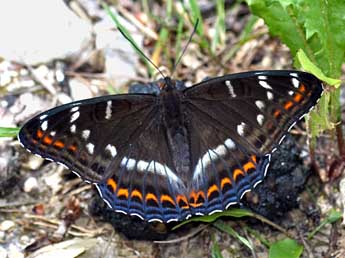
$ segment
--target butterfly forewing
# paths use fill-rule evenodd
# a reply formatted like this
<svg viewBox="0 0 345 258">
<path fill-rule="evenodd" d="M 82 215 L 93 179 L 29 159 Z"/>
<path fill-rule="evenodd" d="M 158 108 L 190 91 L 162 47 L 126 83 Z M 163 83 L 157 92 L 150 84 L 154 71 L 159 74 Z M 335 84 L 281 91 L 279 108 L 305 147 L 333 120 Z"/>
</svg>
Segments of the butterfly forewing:
<svg viewBox="0 0 345 258">
<path fill-rule="evenodd" d="M 114 163 L 120 163 L 122 154 L 127 148 L 128 141 L 135 136 L 137 132 L 143 125 L 142 120 L 147 121 L 152 119 L 155 114 L 153 109 L 154 97 L 149 95 L 114 95 L 75 102 L 57 107 L 41 114 L 33 118 L 23 126 L 19 134 L 19 138 L 22 144 L 33 153 L 37 154 L 45 158 L 59 162 L 65 165 L 86 180 L 93 182 L 98 182 L 110 172 L 108 167 Z"/>
</svg>

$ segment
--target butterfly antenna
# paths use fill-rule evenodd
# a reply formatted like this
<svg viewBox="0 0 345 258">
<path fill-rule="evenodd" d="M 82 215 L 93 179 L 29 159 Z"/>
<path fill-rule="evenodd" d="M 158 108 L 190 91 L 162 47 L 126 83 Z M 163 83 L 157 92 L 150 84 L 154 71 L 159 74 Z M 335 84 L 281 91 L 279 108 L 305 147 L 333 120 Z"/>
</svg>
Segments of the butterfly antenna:
<svg viewBox="0 0 345 258">
<path fill-rule="evenodd" d="M 127 39 L 130 43 L 140 55 L 146 59 L 162 76 L 164 79 L 165 81 L 166 76 L 164 74 L 152 60 L 147 56 L 144 53 L 123 30 L 119 27 L 117 27 L 119 31 L 125 39 Z"/>
<path fill-rule="evenodd" d="M 173 75 L 176 69 L 176 68 L 180 61 L 182 57 L 185 53 L 193 37 L 196 32 L 199 22 L 199 19 L 197 19 L 192 32 L 185 46 L 184 47 L 182 52 L 175 63 L 173 68 L 172 75 Z"/>
</svg>

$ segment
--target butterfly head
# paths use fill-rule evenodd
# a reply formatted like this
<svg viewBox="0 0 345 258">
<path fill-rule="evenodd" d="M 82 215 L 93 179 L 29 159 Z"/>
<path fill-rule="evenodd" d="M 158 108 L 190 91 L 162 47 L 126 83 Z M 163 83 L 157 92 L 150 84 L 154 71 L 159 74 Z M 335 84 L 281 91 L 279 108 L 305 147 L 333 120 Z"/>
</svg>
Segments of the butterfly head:
<svg viewBox="0 0 345 258">
<path fill-rule="evenodd" d="M 164 79 L 160 79 L 158 82 L 158 85 L 162 92 L 163 91 L 168 92 L 173 90 L 177 90 L 181 91 L 185 89 L 186 87 L 183 81 L 176 80 L 172 80 L 171 77 L 165 77 Z"/>
</svg>

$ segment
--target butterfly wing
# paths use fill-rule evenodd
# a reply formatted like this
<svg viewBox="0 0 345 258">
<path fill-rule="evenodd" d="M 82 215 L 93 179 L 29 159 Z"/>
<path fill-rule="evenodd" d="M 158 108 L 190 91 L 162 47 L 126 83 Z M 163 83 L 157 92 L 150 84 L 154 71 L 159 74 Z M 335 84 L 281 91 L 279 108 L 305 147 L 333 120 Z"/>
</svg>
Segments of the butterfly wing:
<svg viewBox="0 0 345 258">
<path fill-rule="evenodd" d="M 169 168 L 172 163 L 166 143 L 164 131 L 159 121 L 159 114 L 156 96 L 145 94 L 128 94 L 102 97 L 79 101 L 57 107 L 42 113 L 32 119 L 23 126 L 19 134 L 19 140 L 29 151 L 42 157 L 63 164 L 76 173 L 83 179 L 95 184 L 103 198 L 111 208 L 117 211 L 138 216 L 147 220 L 156 220 L 166 221 L 176 218 L 186 217 L 189 213 L 184 186 L 174 172 Z"/>
<path fill-rule="evenodd" d="M 257 71 L 224 76 L 202 82 L 184 91 L 186 102 L 186 111 L 190 121 L 192 164 L 193 169 L 190 190 L 190 201 L 193 208 L 193 214 L 207 214 L 225 209 L 232 204 L 238 203 L 245 192 L 251 189 L 264 178 L 270 161 L 270 156 L 283 139 L 290 128 L 317 103 L 323 91 L 321 82 L 311 74 L 297 71 Z"/>
</svg>

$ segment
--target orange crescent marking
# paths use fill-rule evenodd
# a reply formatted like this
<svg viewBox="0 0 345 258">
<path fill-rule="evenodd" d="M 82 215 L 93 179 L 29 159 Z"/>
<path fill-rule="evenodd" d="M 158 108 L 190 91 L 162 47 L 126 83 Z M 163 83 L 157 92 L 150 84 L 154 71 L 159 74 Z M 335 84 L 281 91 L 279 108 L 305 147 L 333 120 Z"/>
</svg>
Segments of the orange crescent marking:
<svg viewBox="0 0 345 258">
<path fill-rule="evenodd" d="M 128 192 L 128 189 L 126 188 L 120 188 L 118 191 L 117 195 L 118 197 L 123 196 L 125 196 L 127 199 L 129 194 Z"/>
<path fill-rule="evenodd" d="M 146 202 L 150 200 L 152 200 L 156 202 L 158 205 L 158 200 L 155 194 L 151 193 L 147 193 L 145 198 Z"/>
<path fill-rule="evenodd" d="M 257 163 L 256 155 L 252 155 L 251 158 L 254 163 Z"/>
<path fill-rule="evenodd" d="M 58 140 L 59 141 L 55 141 L 53 145 L 59 148 L 63 148 L 65 145 L 62 141 Z"/>
<path fill-rule="evenodd" d="M 49 136 L 45 136 L 43 139 L 43 143 L 48 144 L 46 145 L 51 145 L 53 141 Z"/>
<path fill-rule="evenodd" d="M 74 152 L 78 149 L 77 148 L 76 145 L 71 145 L 67 148 L 70 150 Z"/>
<path fill-rule="evenodd" d="M 165 201 L 170 202 L 174 207 L 176 205 L 174 201 L 169 195 L 163 194 L 161 197 L 161 202 L 163 203 Z"/>
<path fill-rule="evenodd" d="M 189 205 L 195 208 L 203 205 L 203 203 L 190 203 Z"/>
<path fill-rule="evenodd" d="M 221 188 L 223 189 L 225 185 L 226 184 L 230 184 L 231 186 L 232 183 L 229 177 L 226 177 L 222 179 L 221 182 Z"/>
<path fill-rule="evenodd" d="M 294 100 L 297 102 L 301 102 L 302 98 L 303 100 L 303 95 L 299 93 L 296 93 L 294 97 Z"/>
<path fill-rule="evenodd" d="M 218 193 L 219 189 L 218 186 L 214 184 L 212 186 L 208 188 L 207 195 L 208 200 L 209 198 L 210 197 L 212 193 L 217 191 Z"/>
<path fill-rule="evenodd" d="M 301 83 L 300 82 L 300 87 L 298 88 L 300 92 L 304 93 L 306 91 L 306 87 Z"/>
<path fill-rule="evenodd" d="M 274 117 L 278 118 L 277 117 L 281 114 L 281 112 L 278 108 L 274 113 L 274 115 L 273 113 Z"/>
<path fill-rule="evenodd" d="M 189 197 L 194 199 L 194 203 L 196 203 L 200 195 L 203 199 L 205 199 L 205 195 L 203 191 L 198 191 L 197 193 L 194 191 L 192 191 L 190 195 L 191 196 Z"/>
<path fill-rule="evenodd" d="M 240 174 L 244 176 L 244 172 L 243 171 L 239 169 L 235 169 L 233 172 L 233 177 L 236 182 L 237 177 L 240 175 Z"/>
<path fill-rule="evenodd" d="M 38 138 L 42 138 L 43 137 L 43 133 L 39 128 L 39 131 L 38 129 L 36 133 Z"/>
<path fill-rule="evenodd" d="M 180 208 L 185 209 L 189 209 L 189 206 L 186 196 L 182 195 L 177 195 L 176 200 L 178 204 L 180 207 Z M 180 205 L 180 201 L 184 202 L 184 205 L 182 206 Z"/>
<path fill-rule="evenodd" d="M 137 197 L 141 200 L 143 200 L 143 198 L 142 194 L 139 190 L 135 189 L 131 192 L 131 197 Z"/>
<path fill-rule="evenodd" d="M 255 169 L 256 168 L 254 164 L 252 164 L 254 163 L 250 161 L 248 162 L 247 163 L 243 165 L 243 167 L 246 173 L 247 171 L 248 173 L 248 170 L 252 168 Z"/>
<path fill-rule="evenodd" d="M 110 177 L 107 181 L 107 185 L 109 185 L 112 189 L 114 193 L 116 191 L 117 185 L 115 181 L 116 180 L 114 180 L 111 178 Z"/>
<path fill-rule="evenodd" d="M 293 102 L 292 101 L 288 101 L 284 106 L 284 109 L 288 110 L 293 106 Z"/>
</svg>

